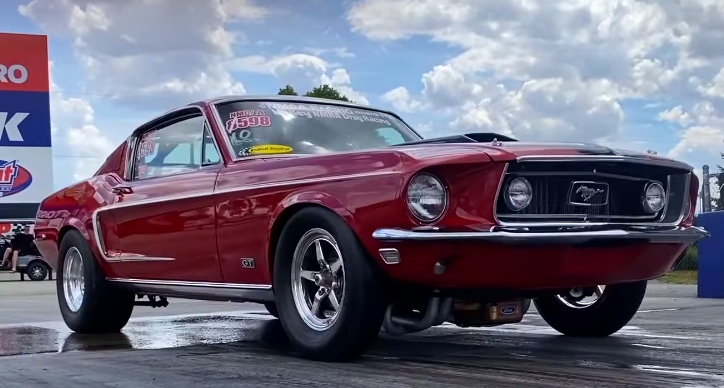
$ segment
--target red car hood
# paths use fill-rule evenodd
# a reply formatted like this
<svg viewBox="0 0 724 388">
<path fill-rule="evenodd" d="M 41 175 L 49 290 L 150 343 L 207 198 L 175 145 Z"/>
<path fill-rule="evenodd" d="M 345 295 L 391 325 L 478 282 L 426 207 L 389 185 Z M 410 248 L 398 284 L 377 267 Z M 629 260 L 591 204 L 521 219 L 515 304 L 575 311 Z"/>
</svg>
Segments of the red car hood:
<svg viewBox="0 0 724 388">
<path fill-rule="evenodd" d="M 433 163 L 448 159 L 454 159 L 458 161 L 482 161 L 486 159 L 483 154 L 493 161 L 511 161 L 522 157 L 539 156 L 555 158 L 557 156 L 595 156 L 609 157 L 613 159 L 629 157 L 646 161 L 660 161 L 675 167 L 691 170 L 691 166 L 674 160 L 646 153 L 614 149 L 594 144 L 553 142 L 524 142 L 512 141 L 495 144 L 491 142 L 471 143 L 446 143 L 412 144 L 408 146 L 399 146 L 399 151 L 403 152 L 413 159 L 422 160 Z"/>
</svg>

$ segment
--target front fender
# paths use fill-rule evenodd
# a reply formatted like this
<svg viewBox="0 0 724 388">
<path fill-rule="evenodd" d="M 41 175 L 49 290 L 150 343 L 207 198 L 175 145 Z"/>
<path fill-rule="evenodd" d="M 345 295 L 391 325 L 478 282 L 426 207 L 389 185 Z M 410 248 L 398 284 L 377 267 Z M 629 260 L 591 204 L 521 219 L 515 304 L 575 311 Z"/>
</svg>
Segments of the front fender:
<svg viewBox="0 0 724 388">
<path fill-rule="evenodd" d="M 354 218 L 352 212 L 346 207 L 342 203 L 339 199 L 326 192 L 315 190 L 313 191 L 308 191 L 293 193 L 284 198 L 277 206 L 272 213 L 268 230 L 271 232 L 274 226 L 282 215 L 289 209 L 305 204 L 312 204 L 322 206 L 334 212 L 350 224 L 354 224 Z"/>
</svg>

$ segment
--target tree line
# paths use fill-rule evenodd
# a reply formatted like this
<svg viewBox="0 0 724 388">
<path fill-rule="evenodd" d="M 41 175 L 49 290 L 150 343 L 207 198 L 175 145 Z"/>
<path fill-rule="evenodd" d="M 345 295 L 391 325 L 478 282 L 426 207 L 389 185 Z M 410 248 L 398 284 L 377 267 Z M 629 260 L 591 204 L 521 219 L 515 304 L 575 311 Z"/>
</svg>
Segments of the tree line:
<svg viewBox="0 0 724 388">
<path fill-rule="evenodd" d="M 315 87 L 311 90 L 306 92 L 303 96 L 345 101 L 348 102 L 354 102 L 341 93 L 333 87 L 327 84 L 324 84 L 319 86 Z M 286 85 L 285 87 L 279 89 L 278 95 L 292 95 L 297 96 L 299 95 L 294 88 L 290 85 Z"/>
</svg>

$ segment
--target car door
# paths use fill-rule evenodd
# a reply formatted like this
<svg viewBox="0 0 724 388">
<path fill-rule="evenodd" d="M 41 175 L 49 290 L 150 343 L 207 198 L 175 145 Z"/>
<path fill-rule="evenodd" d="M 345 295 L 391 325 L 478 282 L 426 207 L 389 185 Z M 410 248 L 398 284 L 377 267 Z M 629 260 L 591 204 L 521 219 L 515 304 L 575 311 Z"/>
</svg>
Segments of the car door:
<svg viewBox="0 0 724 388">
<path fill-rule="evenodd" d="M 115 275 L 122 278 L 198 282 L 221 282 L 222 278 L 216 244 L 215 210 L 212 195 L 218 173 L 222 166 L 219 152 L 201 109 L 190 108 L 166 118 L 157 124 L 143 130 L 138 134 L 130 155 L 132 162 L 127 181 L 114 188 L 118 200 L 103 213 L 104 241 Z"/>
</svg>

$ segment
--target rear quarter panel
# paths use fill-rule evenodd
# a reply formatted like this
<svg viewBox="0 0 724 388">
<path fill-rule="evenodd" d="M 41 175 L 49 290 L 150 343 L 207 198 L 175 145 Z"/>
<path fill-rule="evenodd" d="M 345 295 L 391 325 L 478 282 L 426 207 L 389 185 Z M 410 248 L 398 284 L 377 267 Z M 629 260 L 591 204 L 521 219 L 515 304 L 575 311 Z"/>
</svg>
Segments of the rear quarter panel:
<svg viewBox="0 0 724 388">
<path fill-rule="evenodd" d="M 58 249 L 64 235 L 70 230 L 75 229 L 83 235 L 96 257 L 100 257 L 96 245 L 92 220 L 93 211 L 100 207 L 110 204 L 114 199 L 111 189 L 120 182 L 120 178 L 112 173 L 93 177 L 60 190 L 42 201 L 38 210 L 34 230 L 37 247 L 41 254 L 53 269 L 57 269 L 58 261 Z M 104 270 L 111 270 L 98 260 Z"/>
</svg>

